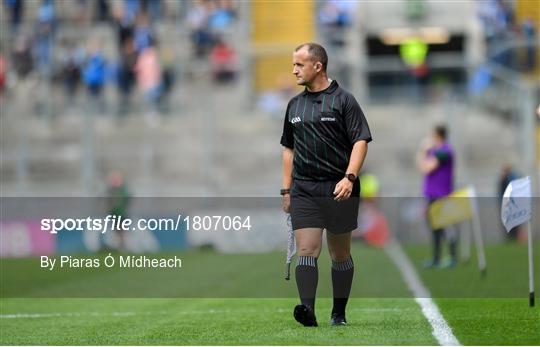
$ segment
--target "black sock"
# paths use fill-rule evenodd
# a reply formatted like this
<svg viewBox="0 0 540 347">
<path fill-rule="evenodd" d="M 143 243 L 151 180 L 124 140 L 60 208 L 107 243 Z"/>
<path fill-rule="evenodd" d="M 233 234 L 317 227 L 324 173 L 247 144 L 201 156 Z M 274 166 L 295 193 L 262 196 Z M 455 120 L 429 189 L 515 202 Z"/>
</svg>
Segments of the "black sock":
<svg viewBox="0 0 540 347">
<path fill-rule="evenodd" d="M 458 247 L 457 249 L 458 243 L 457 239 L 450 239 L 449 242 L 449 250 L 450 256 L 452 261 L 456 261 L 457 263 L 457 255 Z"/>
<path fill-rule="evenodd" d="M 438 229 L 432 231 L 433 241 L 433 263 L 438 265 L 440 261 L 441 249 L 442 238 L 444 237 L 444 229 Z"/>
<path fill-rule="evenodd" d="M 301 303 L 309 307 L 315 312 L 315 299 L 318 280 L 317 258 L 306 256 L 299 256 L 296 268 L 296 280 Z"/>
<path fill-rule="evenodd" d="M 334 295 L 332 313 L 345 314 L 345 310 L 351 290 L 354 273 L 354 264 L 352 259 L 350 256 L 348 260 L 340 262 L 332 261 L 332 271 L 333 297 Z"/>
</svg>

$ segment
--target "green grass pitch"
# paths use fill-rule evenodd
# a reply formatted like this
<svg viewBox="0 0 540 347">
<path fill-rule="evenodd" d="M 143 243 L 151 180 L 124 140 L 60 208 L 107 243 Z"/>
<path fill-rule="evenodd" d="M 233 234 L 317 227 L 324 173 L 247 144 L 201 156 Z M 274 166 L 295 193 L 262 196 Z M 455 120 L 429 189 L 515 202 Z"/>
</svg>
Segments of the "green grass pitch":
<svg viewBox="0 0 540 347">
<path fill-rule="evenodd" d="M 318 328 L 303 328 L 292 319 L 292 309 L 297 302 L 294 281 L 285 282 L 282 276 L 284 255 L 280 252 L 225 256 L 209 252 L 186 252 L 182 256 L 185 267 L 180 284 L 168 281 L 167 286 L 182 285 L 184 298 L 121 298 L 121 293 L 112 298 L 60 298 L 66 287 L 71 296 L 78 290 L 116 289 L 115 277 L 126 280 L 121 273 L 94 273 L 78 277 L 78 272 L 64 278 L 47 278 L 35 265 L 35 260 L 2 260 L 2 298 L 0 302 L 0 345 L 289 345 L 432 345 L 437 343 L 431 332 L 431 327 L 407 289 L 398 271 L 384 252 L 357 244 L 353 250 L 356 268 L 353 296 L 348 307 L 349 326 L 335 328 L 328 325 L 331 306 L 328 254 L 323 254 L 320 259 L 320 298 L 317 302 Z M 449 270 L 417 270 L 459 342 L 466 345 L 540 345 L 540 308 L 529 308 L 527 298 L 527 277 L 526 246 L 522 245 L 487 246 L 488 276 L 485 280 L 479 277 L 474 263 L 464 264 Z M 405 248 L 413 263 L 418 264 L 429 254 L 429 248 L 416 246 Z M 232 267 L 207 268 L 203 276 L 186 264 L 204 264 L 229 263 Z M 218 277 L 214 283 L 204 280 L 205 276 Z M 32 297 L 42 294 L 51 298 Z"/>
</svg>

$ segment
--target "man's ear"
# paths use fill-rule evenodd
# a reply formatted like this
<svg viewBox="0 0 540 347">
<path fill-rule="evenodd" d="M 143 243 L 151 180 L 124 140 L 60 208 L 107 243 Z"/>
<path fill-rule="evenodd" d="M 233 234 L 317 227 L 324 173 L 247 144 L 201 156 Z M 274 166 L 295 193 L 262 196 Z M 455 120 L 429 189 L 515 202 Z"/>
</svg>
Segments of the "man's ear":
<svg viewBox="0 0 540 347">
<path fill-rule="evenodd" d="M 315 62 L 315 66 L 317 71 L 318 72 L 322 70 L 322 63 L 318 62 L 316 64 Z"/>
</svg>

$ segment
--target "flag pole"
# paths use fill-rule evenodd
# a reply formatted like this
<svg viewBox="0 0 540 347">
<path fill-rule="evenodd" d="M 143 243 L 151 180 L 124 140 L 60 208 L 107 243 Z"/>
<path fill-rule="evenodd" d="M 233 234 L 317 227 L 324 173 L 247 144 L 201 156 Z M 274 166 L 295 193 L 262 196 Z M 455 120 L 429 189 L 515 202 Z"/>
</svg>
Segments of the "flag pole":
<svg viewBox="0 0 540 347">
<path fill-rule="evenodd" d="M 486 277 L 487 273 L 487 268 L 484 250 L 484 246 L 482 237 L 482 233 L 479 219 L 477 213 L 474 213 L 473 220 L 473 232 L 474 234 L 477 253 L 478 262 L 478 266 L 480 271 L 481 277 Z"/>
<path fill-rule="evenodd" d="M 471 188 L 472 191 L 471 194 L 472 196 L 471 201 L 473 208 L 472 224 L 473 228 L 473 233 L 475 241 L 476 249 L 477 253 L 478 265 L 480 272 L 482 278 L 486 277 L 487 273 L 487 266 L 485 256 L 482 234 L 481 226 L 479 216 L 479 212 L 478 203 L 476 197 L 476 193 L 474 187 Z"/>
<path fill-rule="evenodd" d="M 472 243 L 471 241 L 473 230 L 472 231 L 473 226 L 472 221 L 471 219 L 468 223 L 464 223 L 462 224 L 462 228 L 460 230 L 460 238 L 462 241 L 462 256 L 463 262 L 467 263 L 470 261 L 471 257 L 471 251 Z"/>
<path fill-rule="evenodd" d="M 531 224 L 530 220 L 527 224 L 528 242 L 528 249 L 529 271 L 529 306 L 534 308 L 535 304 L 534 283 L 534 282 L 533 249 L 532 231 Z"/>
</svg>

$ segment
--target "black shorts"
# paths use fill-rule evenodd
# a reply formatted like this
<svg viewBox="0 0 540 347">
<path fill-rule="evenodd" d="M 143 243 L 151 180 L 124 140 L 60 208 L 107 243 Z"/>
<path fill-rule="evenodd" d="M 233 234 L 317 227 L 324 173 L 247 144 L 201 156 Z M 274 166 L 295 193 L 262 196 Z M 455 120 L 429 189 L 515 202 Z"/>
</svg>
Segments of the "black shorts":
<svg viewBox="0 0 540 347">
<path fill-rule="evenodd" d="M 290 207 L 291 219 L 293 230 L 305 228 L 319 228 L 326 229 L 333 234 L 341 234 L 353 231 L 357 228 L 360 189 L 360 185 L 358 180 L 354 183 L 352 192 L 350 198 L 344 201 L 335 201 L 333 193 L 336 185 L 339 181 L 316 181 L 300 180 L 294 179 L 291 189 L 291 203 Z"/>
</svg>

